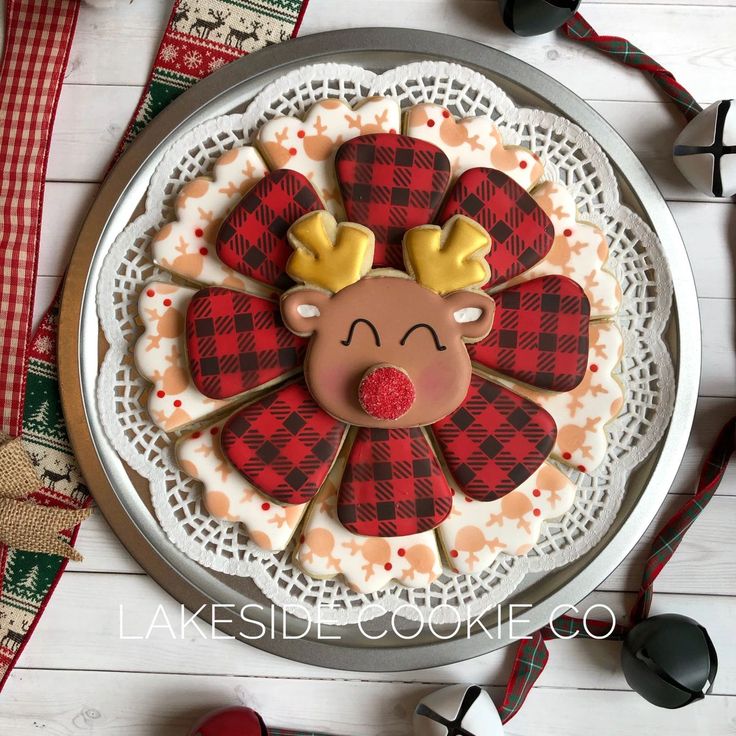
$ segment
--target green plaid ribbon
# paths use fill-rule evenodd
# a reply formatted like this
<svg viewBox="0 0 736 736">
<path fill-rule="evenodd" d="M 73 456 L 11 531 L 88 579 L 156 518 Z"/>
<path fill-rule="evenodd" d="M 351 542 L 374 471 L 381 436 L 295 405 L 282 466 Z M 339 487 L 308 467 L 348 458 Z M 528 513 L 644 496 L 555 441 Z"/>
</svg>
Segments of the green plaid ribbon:
<svg viewBox="0 0 736 736">
<path fill-rule="evenodd" d="M 662 570 L 679 546 L 685 534 L 712 498 L 721 482 L 731 458 L 736 449 L 736 416 L 725 424 L 703 464 L 696 491 L 660 529 L 653 540 L 643 574 L 641 586 L 635 603 L 630 612 L 627 625 L 617 624 L 612 628 L 612 621 L 587 619 L 584 627 L 582 619 L 566 616 L 556 619 L 553 626 L 548 626 L 534 633 L 530 639 L 521 641 L 518 646 L 512 671 L 503 700 L 499 710 L 504 723 L 511 719 L 519 710 L 547 664 L 549 652 L 544 641 L 557 638 L 570 638 L 576 634 L 582 638 L 605 638 L 616 641 L 622 641 L 629 629 L 648 615 L 651 603 L 654 583 Z"/>
<path fill-rule="evenodd" d="M 703 109 L 684 87 L 677 81 L 672 73 L 663 67 L 651 57 L 622 37 L 599 35 L 580 13 L 576 14 L 559 29 L 569 39 L 587 44 L 594 47 L 625 65 L 638 69 L 650 75 L 654 82 L 662 88 L 666 95 L 672 99 L 688 120 L 694 118 Z"/>
</svg>

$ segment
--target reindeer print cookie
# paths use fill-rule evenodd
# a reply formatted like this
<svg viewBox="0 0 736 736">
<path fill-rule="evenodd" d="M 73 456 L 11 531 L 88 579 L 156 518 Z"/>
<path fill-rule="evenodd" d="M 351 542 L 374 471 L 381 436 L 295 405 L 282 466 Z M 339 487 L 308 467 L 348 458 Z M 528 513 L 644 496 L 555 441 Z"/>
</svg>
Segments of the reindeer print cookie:
<svg viewBox="0 0 736 736">
<path fill-rule="evenodd" d="M 405 131 L 407 136 L 428 141 L 444 151 L 451 163 L 454 176 L 458 176 L 469 169 L 481 167 L 498 170 L 506 174 L 523 188 L 529 190 L 539 181 L 543 173 L 543 167 L 538 157 L 527 149 L 504 144 L 500 131 L 489 117 L 473 117 L 456 120 L 448 109 L 436 104 L 420 104 L 409 108 L 405 120 Z"/>
<path fill-rule="evenodd" d="M 457 119 L 436 104 L 408 108 L 402 133 L 398 103 L 388 98 L 371 98 L 354 107 L 334 98 L 317 102 L 303 118 L 276 118 L 263 125 L 254 137 L 259 154 L 245 147 L 217 164 L 213 180 L 186 185 L 177 207 L 178 221 L 162 229 L 154 243 L 157 262 L 199 288 L 152 284 L 153 297 L 140 300 L 145 332 L 135 350 L 144 373 L 154 384 L 150 409 L 169 432 L 229 406 L 228 417 L 190 432 L 176 447 L 180 469 L 202 483 L 204 507 L 216 518 L 242 525 L 255 544 L 271 552 L 293 547 L 294 560 L 306 574 L 319 578 L 341 576 L 353 590 L 372 594 L 394 581 L 412 587 L 427 586 L 445 570 L 466 574 L 482 572 L 501 554 L 519 557 L 533 548 L 546 524 L 563 515 L 575 501 L 575 480 L 547 460 L 550 456 L 579 471 L 592 472 L 607 453 L 606 425 L 620 411 L 625 395 L 615 376 L 622 352 L 621 335 L 612 321 L 622 295 L 616 277 L 606 270 L 607 245 L 599 229 L 578 220 L 574 199 L 560 184 L 539 183 L 543 165 L 530 151 L 506 145 L 490 119 Z M 197 220 L 205 252 L 194 253 L 183 231 Z"/>
<path fill-rule="evenodd" d="M 135 356 L 136 365 L 141 374 L 153 384 L 148 400 L 149 412 L 156 425 L 168 432 L 176 431 L 220 409 L 225 404 L 217 399 L 209 398 L 199 392 L 193 383 L 187 364 L 185 332 L 185 317 L 189 304 L 196 291 L 170 283 L 150 282 L 144 286 L 139 299 L 139 317 L 144 327 L 144 333 L 136 345 Z"/>
<path fill-rule="evenodd" d="M 296 117 L 278 117 L 264 124 L 257 133 L 257 145 L 271 169 L 285 168 L 295 170 L 306 177 L 321 197 L 326 208 L 337 217 L 343 220 L 344 212 L 335 176 L 334 153 L 341 144 L 355 137 L 372 133 L 398 133 L 401 125 L 401 115 L 398 103 L 390 98 L 375 97 L 366 99 L 354 108 L 339 99 L 326 99 L 315 103 L 308 111 L 303 120 Z"/>
<path fill-rule="evenodd" d="M 249 189 L 266 174 L 266 165 L 253 147 L 232 148 L 223 154 L 215 164 L 212 178 L 199 177 L 186 184 L 177 197 L 175 207 L 176 219 L 166 225 L 153 236 L 152 249 L 154 260 L 156 264 L 189 281 L 206 284 L 221 285 L 239 289 L 245 288 L 249 283 L 248 278 L 228 267 L 218 257 L 216 251 L 217 236 L 224 218 Z"/>
</svg>

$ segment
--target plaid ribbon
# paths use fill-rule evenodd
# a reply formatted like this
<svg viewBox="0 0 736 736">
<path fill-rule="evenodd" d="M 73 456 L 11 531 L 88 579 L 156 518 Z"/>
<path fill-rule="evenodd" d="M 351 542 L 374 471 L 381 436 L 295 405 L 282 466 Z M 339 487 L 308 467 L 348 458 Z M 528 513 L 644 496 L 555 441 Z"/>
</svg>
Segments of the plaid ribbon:
<svg viewBox="0 0 736 736">
<path fill-rule="evenodd" d="M 2 277 L 0 290 L 0 402 L 3 418 L 0 430 L 15 436 L 22 426 L 24 443 L 46 487 L 31 496 L 38 504 L 76 510 L 92 503 L 70 447 L 61 407 L 56 368 L 56 346 L 59 305 L 58 293 L 29 344 L 27 338 L 30 330 L 43 191 L 51 128 L 79 7 L 79 0 L 8 0 L 7 46 L 0 74 L 0 161 L 3 165 L 0 196 L 3 219 L 0 234 Z M 116 158 L 157 113 L 195 82 L 234 59 L 296 34 L 309 0 L 200 0 L 196 3 L 176 0 L 148 83 Z M 58 556 L 21 551 L 0 544 L 0 686 L 1 690 L 42 614 L 66 565 L 66 560 Z M 77 529 L 62 536 L 73 544 Z"/>
<path fill-rule="evenodd" d="M 613 627 L 610 621 L 587 619 L 585 628 L 582 620 L 568 616 L 563 616 L 555 620 L 554 624 L 535 632 L 530 639 L 519 641 L 512 671 L 503 700 L 499 710 L 504 723 L 511 719 L 521 708 L 526 698 L 547 664 L 549 653 L 545 641 L 557 638 L 570 638 L 575 634 L 583 638 L 605 638 L 616 641 L 623 640 L 628 630 L 648 615 L 651 603 L 654 583 L 661 571 L 677 549 L 685 534 L 712 498 L 721 482 L 731 457 L 736 450 L 736 416 L 725 424 L 708 455 L 702 468 L 696 491 L 660 529 L 653 540 L 643 574 L 641 586 L 634 605 L 630 612 L 627 625 L 617 624 Z"/>
<path fill-rule="evenodd" d="M 0 404 L 2 408 L 1 432 L 14 436 L 19 434 L 21 427 L 28 355 L 28 339 L 31 328 L 33 312 L 29 307 L 34 300 L 41 217 L 49 144 L 59 96 L 73 36 L 79 5 L 77 0 L 7 0 L 7 29 L 5 50 L 0 69 L 0 215 L 0 322 Z"/>
<path fill-rule="evenodd" d="M 625 65 L 638 69 L 650 75 L 653 80 L 678 107 L 689 121 L 703 109 L 684 87 L 677 81 L 672 73 L 663 67 L 651 57 L 625 39 L 620 37 L 599 35 L 579 12 L 578 12 L 559 29 L 569 39 L 587 44 L 594 47 Z"/>
</svg>

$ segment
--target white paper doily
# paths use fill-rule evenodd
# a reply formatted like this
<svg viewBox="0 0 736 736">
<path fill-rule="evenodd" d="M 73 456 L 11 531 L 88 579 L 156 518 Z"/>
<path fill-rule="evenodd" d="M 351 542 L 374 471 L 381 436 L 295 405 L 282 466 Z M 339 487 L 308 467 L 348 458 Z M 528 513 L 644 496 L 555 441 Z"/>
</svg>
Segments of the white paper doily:
<svg viewBox="0 0 736 736">
<path fill-rule="evenodd" d="M 252 578 L 265 595 L 278 605 L 297 604 L 310 614 L 329 606 L 337 623 L 352 624 L 368 604 L 379 602 L 384 611 L 402 608 L 402 616 L 415 619 L 443 605 L 447 621 L 456 621 L 449 608 L 471 617 L 506 599 L 528 573 L 551 570 L 572 561 L 594 546 L 615 519 L 631 470 L 643 461 L 662 437 L 671 415 L 675 392 L 673 363 L 663 340 L 672 301 L 672 281 L 657 237 L 639 217 L 621 204 L 614 172 L 601 149 L 587 133 L 564 118 L 543 111 L 516 107 L 499 87 L 479 74 L 460 66 L 433 61 L 399 67 L 379 75 L 355 66 L 327 64 L 303 67 L 267 87 L 250 104 L 245 114 L 220 117 L 199 126 L 177 141 L 162 159 L 151 180 L 144 212 L 118 236 L 106 259 L 98 284 L 98 315 L 109 346 L 101 366 L 97 385 L 99 410 L 106 433 L 121 458 L 149 481 L 153 504 L 160 523 L 170 540 L 190 557 L 213 570 Z M 239 524 L 218 521 L 205 512 L 200 485 L 179 471 L 174 461 L 172 439 L 150 421 L 143 397 L 148 385 L 133 367 L 132 350 L 141 328 L 136 324 L 137 301 L 142 285 L 152 278 L 171 279 L 151 263 L 150 242 L 152 234 L 173 217 L 173 203 L 180 188 L 194 177 L 208 173 L 216 159 L 227 149 L 250 142 L 253 133 L 264 121 L 279 115 L 301 115 L 317 100 L 335 96 L 353 104 L 370 95 L 394 96 L 404 108 L 423 101 L 441 104 L 458 116 L 488 115 L 499 125 L 505 143 L 529 147 L 545 161 L 545 178 L 563 182 L 575 196 L 582 218 L 600 226 L 607 235 L 610 251 L 609 269 L 616 273 L 623 289 L 623 305 L 617 320 L 624 337 L 624 358 L 620 369 L 627 396 L 620 416 L 608 426 L 609 446 L 606 459 L 593 476 L 564 469 L 579 484 L 575 506 L 556 522 L 545 524 L 541 538 L 525 558 L 500 555 L 491 567 L 476 575 L 444 575 L 427 588 L 408 590 L 397 584 L 371 595 L 354 593 L 340 580 L 312 580 L 292 564 L 290 551 L 269 554 L 250 542 Z M 433 622 L 443 622 L 435 610 Z"/>
</svg>

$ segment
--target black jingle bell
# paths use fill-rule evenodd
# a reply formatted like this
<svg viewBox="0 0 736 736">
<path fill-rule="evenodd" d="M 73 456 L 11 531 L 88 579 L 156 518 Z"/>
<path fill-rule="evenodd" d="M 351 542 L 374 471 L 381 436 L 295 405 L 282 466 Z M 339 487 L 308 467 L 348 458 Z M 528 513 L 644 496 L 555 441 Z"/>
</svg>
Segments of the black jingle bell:
<svg viewBox="0 0 736 736">
<path fill-rule="evenodd" d="M 508 28 L 518 35 L 523 37 L 538 35 L 550 32 L 558 28 L 574 15 L 580 4 L 581 0 L 500 0 L 500 5 L 503 21 Z"/>
<path fill-rule="evenodd" d="M 701 699 L 711 690 L 717 671 L 717 655 L 713 644 L 705 628 L 692 619 L 676 614 L 664 614 L 648 618 L 638 624 L 627 634 L 622 651 L 622 667 L 627 682 L 632 689 L 652 704 L 663 708 L 676 709 Z"/>
</svg>

